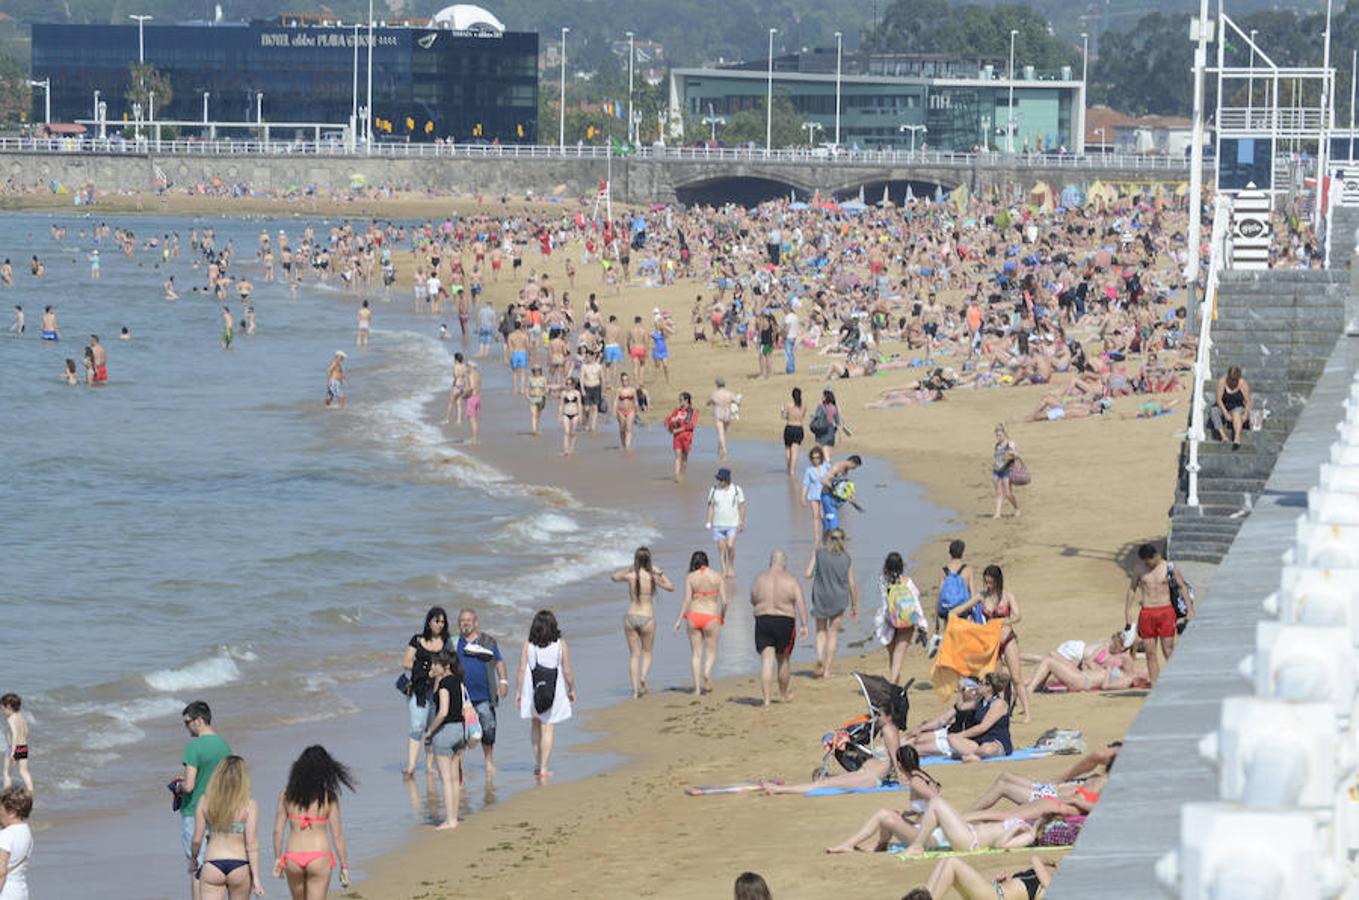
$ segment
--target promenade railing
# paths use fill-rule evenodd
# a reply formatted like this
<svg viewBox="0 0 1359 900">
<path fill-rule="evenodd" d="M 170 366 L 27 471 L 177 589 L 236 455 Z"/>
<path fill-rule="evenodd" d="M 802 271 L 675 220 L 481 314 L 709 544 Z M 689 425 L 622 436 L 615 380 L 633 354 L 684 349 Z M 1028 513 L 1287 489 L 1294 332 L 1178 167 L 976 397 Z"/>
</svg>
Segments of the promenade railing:
<svg viewBox="0 0 1359 900">
<path fill-rule="evenodd" d="M 1231 218 L 1230 202 L 1223 195 L 1217 195 L 1214 202 L 1210 248 L 1202 302 L 1199 307 L 1199 331 L 1194 376 L 1186 468 L 1188 482 L 1186 504 L 1191 507 L 1199 506 L 1198 485 L 1200 444 L 1206 439 L 1205 424 L 1207 386 L 1212 378 L 1210 368 L 1211 330 L 1215 312 L 1220 273 L 1227 260 L 1226 240 Z"/>
<path fill-rule="evenodd" d="M 742 147 L 640 147 L 622 152 L 600 145 L 551 145 L 426 142 L 418 143 L 375 143 L 372 148 L 351 148 L 342 142 L 219 138 L 208 140 L 192 139 L 52 138 L 0 137 L 0 152 L 25 152 L 67 154 L 116 154 L 198 156 L 228 156 L 245 155 L 407 159 L 471 159 L 486 158 L 563 160 L 621 158 L 683 162 L 709 162 L 785 163 L 866 166 L 1010 167 L 1056 169 L 1162 170 L 1187 172 L 1188 160 L 1175 156 L 1148 154 L 1001 153 L 997 152 L 968 153 L 930 150 L 793 148 L 770 150 Z"/>
</svg>

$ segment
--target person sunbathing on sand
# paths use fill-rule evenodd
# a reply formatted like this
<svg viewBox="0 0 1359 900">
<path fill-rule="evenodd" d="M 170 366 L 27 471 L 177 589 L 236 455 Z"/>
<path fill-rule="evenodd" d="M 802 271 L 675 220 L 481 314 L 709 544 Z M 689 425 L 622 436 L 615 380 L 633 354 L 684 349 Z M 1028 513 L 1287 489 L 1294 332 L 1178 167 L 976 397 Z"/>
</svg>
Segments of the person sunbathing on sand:
<svg viewBox="0 0 1359 900">
<path fill-rule="evenodd" d="M 1083 657 L 1079 665 L 1060 655 L 1050 655 L 1039 663 L 1028 685 L 1030 693 L 1045 692 L 1049 681 L 1054 679 L 1069 691 L 1124 690 L 1147 683 L 1148 674 L 1145 661 L 1136 658 L 1127 650 L 1125 632 L 1116 632 L 1110 639 L 1107 648 L 1088 658 Z"/>
<path fill-rule="evenodd" d="M 945 858 L 940 860 L 923 887 L 916 888 L 904 896 L 902 900 L 942 900 L 953 891 L 966 900 L 1033 900 L 1050 885 L 1058 860 L 1034 855 L 1030 857 L 1030 868 L 1004 875 L 1000 875 L 990 880 L 964 861 L 956 857 Z"/>
<path fill-rule="evenodd" d="M 797 785 L 787 785 L 765 780 L 759 782 L 766 795 L 796 794 L 803 795 L 813 790 L 863 791 L 897 784 L 909 791 L 909 810 L 901 812 L 901 816 L 918 816 L 932 798 L 942 790 L 938 782 L 921 768 L 919 755 L 911 746 L 902 746 L 895 753 L 896 765 L 889 767 L 887 757 L 873 757 L 865 761 L 860 770 Z"/>
<path fill-rule="evenodd" d="M 1031 421 L 1054 421 L 1060 419 L 1077 419 L 1101 415 L 1112 407 L 1112 401 L 1106 398 L 1093 400 L 1063 399 L 1051 393 L 1045 396 L 1033 413 L 1029 417 Z"/>
<path fill-rule="evenodd" d="M 1048 822 L 1058 817 L 1051 813 L 1045 814 L 1033 821 L 1027 821 L 1018 817 L 1011 817 L 999 822 L 969 822 L 940 795 L 931 800 L 922 816 L 914 838 L 904 852 L 904 856 L 920 856 L 930 847 L 938 848 L 944 844 L 936 830 L 941 833 L 950 849 L 963 852 L 984 849 L 1015 849 L 1034 845 Z M 846 852 L 853 849 L 840 846 L 828 848 L 828 852 Z"/>
<path fill-rule="evenodd" d="M 1076 808 L 1067 815 L 1085 814 L 1093 809 L 1108 781 L 1108 768 L 1105 773 L 1094 775 L 1082 781 L 1067 781 L 1052 783 L 1039 782 L 1011 773 L 1003 773 L 963 815 L 970 821 L 993 820 L 998 816 L 1003 819 L 1007 814 L 994 813 L 993 808 L 1002 800 L 1010 800 L 1017 807 L 1007 815 L 1023 817 L 1025 813 L 1041 814 L 1056 811 L 1057 807 L 1064 805 Z M 1111 769 L 1111 758 L 1108 764 Z"/>
</svg>

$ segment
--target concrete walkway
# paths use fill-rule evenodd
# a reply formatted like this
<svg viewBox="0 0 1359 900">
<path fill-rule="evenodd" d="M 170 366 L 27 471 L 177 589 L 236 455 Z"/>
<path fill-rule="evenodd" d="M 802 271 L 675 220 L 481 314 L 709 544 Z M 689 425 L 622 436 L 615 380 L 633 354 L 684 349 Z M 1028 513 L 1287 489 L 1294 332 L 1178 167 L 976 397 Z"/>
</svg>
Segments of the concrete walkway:
<svg viewBox="0 0 1359 900">
<path fill-rule="evenodd" d="M 1217 773 L 1198 756 L 1197 742 L 1220 723 L 1220 703 L 1225 697 L 1251 693 L 1251 686 L 1236 672 L 1239 661 L 1253 650 L 1256 622 L 1262 618 L 1261 601 L 1279 586 L 1283 551 L 1293 543 L 1296 518 L 1306 511 L 1306 492 L 1319 481 L 1319 465 L 1327 460 L 1359 360 L 1359 338 L 1340 338 L 1249 519 L 1207 586 L 1196 583 L 1197 616 L 1129 731 L 1108 786 L 1068 859 L 1061 865 L 1047 896 L 1053 900 L 1082 900 L 1106 896 L 1112 888 L 1127 897 L 1167 896 L 1154 879 L 1155 861 L 1179 844 L 1179 806 L 1185 802 L 1217 800 Z"/>
</svg>

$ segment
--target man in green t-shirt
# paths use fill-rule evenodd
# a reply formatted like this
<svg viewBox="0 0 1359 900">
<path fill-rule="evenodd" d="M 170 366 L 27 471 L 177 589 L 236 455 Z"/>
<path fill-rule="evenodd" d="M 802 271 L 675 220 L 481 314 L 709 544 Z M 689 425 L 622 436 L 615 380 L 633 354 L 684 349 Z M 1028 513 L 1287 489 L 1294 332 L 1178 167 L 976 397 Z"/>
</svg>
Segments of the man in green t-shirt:
<svg viewBox="0 0 1359 900">
<path fill-rule="evenodd" d="M 191 858 L 192 839 L 194 834 L 196 806 L 203 794 L 217 765 L 231 753 L 228 743 L 211 728 L 212 712 L 206 701 L 194 701 L 183 709 L 182 719 L 192 738 L 186 746 L 183 757 L 183 771 L 179 785 L 181 801 L 182 844 L 186 858 Z M 200 883 L 196 877 L 191 877 L 191 889 L 194 900 L 200 900 Z M 196 869 L 202 862 L 200 849 L 200 859 L 194 860 Z"/>
</svg>

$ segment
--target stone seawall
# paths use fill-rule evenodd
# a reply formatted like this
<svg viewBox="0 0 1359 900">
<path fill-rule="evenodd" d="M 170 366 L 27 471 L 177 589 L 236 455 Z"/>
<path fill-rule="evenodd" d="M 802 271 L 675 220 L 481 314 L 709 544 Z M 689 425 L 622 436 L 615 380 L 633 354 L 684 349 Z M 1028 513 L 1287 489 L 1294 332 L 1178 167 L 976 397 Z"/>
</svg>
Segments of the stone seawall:
<svg viewBox="0 0 1359 900">
<path fill-rule="evenodd" d="M 523 196 L 530 189 L 535 195 L 592 196 L 610 168 L 606 159 L 586 157 L 499 157 L 490 149 L 487 155 L 434 158 L 390 158 L 270 154 L 211 155 L 207 154 L 0 152 L 0 181 L 12 178 L 25 187 L 45 186 L 57 181 L 73 190 L 91 183 L 99 193 L 152 190 L 161 174 L 178 190 L 218 181 L 225 186 L 243 184 L 260 193 L 313 188 L 323 192 L 347 189 L 356 176 L 369 185 L 443 193 Z M 714 189 L 720 198 L 722 187 L 754 180 L 773 185 L 788 193 L 852 196 L 866 188 L 873 201 L 887 184 L 951 190 L 965 183 L 973 192 L 998 187 L 1017 196 L 1042 182 L 1056 194 L 1069 185 L 1084 191 L 1097 181 L 1125 190 L 1168 192 L 1188 178 L 1184 169 L 1057 165 L 1038 160 L 1033 164 L 986 160 L 970 163 L 933 162 L 905 165 L 864 160 L 852 162 L 623 158 L 611 160 L 615 200 L 632 203 L 671 202 L 693 190 Z"/>
</svg>

